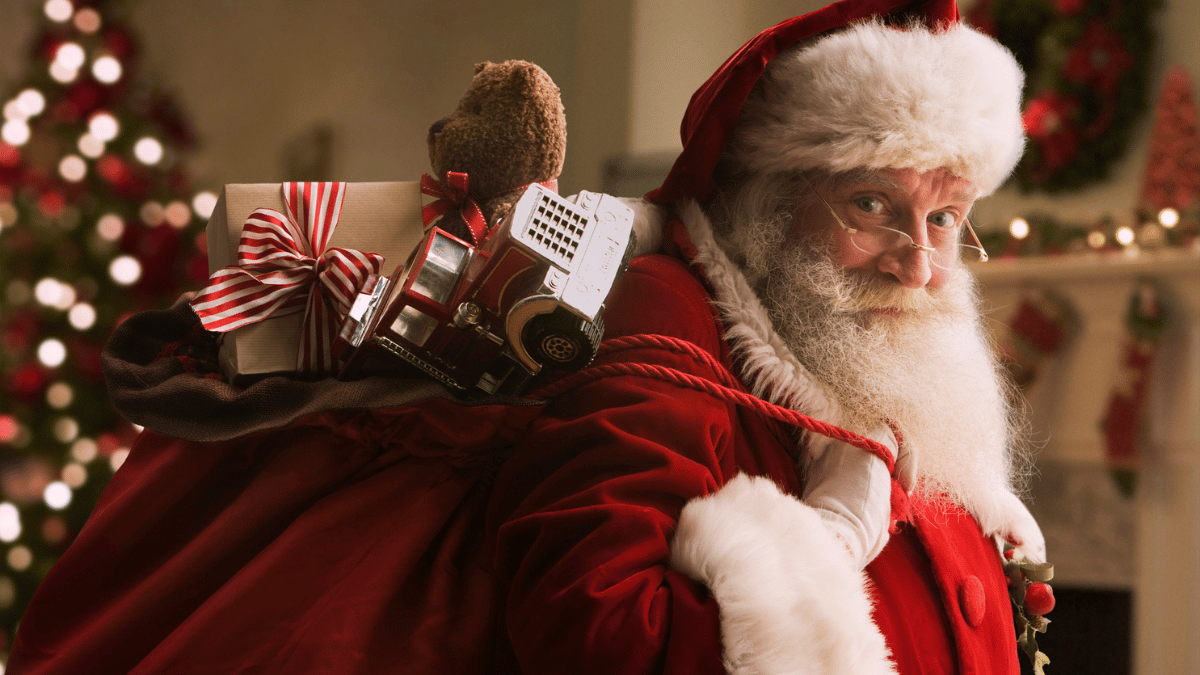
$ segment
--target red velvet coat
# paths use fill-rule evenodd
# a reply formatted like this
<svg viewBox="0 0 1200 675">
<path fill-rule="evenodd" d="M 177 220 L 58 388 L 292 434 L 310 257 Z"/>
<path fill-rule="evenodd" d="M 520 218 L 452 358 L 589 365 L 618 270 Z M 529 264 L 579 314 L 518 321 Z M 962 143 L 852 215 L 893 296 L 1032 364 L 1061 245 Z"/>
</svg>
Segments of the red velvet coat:
<svg viewBox="0 0 1200 675">
<path fill-rule="evenodd" d="M 795 429 L 723 400 L 651 377 L 624 375 L 592 381 L 558 396 L 547 406 L 461 406 L 439 398 L 402 406 L 308 414 L 277 429 L 222 442 L 188 442 L 148 431 L 140 437 L 82 532 L 40 587 L 19 629 L 8 666 L 9 674 L 288 673 L 356 674 L 425 672 L 626 673 L 716 673 L 724 671 L 722 609 L 707 588 L 670 567 L 672 539 L 682 508 L 702 495 L 717 494 L 738 473 L 767 476 L 785 492 L 800 493 Z M 1014 633 L 996 549 L 967 515 L 917 500 L 913 516 L 868 569 L 875 606 L 872 616 L 903 673 L 1016 673 Z M 609 337 L 650 333 L 682 338 L 729 365 L 728 349 L 701 278 L 678 257 L 692 258 L 677 227 L 671 256 L 637 258 L 606 313 Z M 613 351 L 606 361 L 659 364 L 711 379 L 705 360 L 658 347 Z M 811 610 L 841 611 L 833 595 Z M 766 580 L 782 592 L 794 578 Z M 802 553 L 810 543 L 790 542 Z"/>
<path fill-rule="evenodd" d="M 497 568 L 504 593 L 509 642 L 525 673 L 723 673 L 720 608 L 706 589 L 667 566 L 672 534 L 681 509 L 688 500 L 717 491 L 739 472 L 767 476 L 787 492 L 800 494 L 795 429 L 706 394 L 652 378 L 625 376 L 602 379 L 557 397 L 526 433 L 500 475 L 493 499 Z M 965 512 L 915 498 L 912 523 L 904 524 L 867 571 L 873 585 L 874 617 L 902 674 L 1018 673 L 1011 609 L 996 547 Z M 606 319 L 609 337 L 648 333 L 683 338 L 728 362 L 728 350 L 703 283 L 677 258 L 654 256 L 638 259 L 620 286 Z M 661 364 L 704 377 L 705 366 L 689 355 L 641 348 L 613 355 L 607 359 Z"/>
</svg>

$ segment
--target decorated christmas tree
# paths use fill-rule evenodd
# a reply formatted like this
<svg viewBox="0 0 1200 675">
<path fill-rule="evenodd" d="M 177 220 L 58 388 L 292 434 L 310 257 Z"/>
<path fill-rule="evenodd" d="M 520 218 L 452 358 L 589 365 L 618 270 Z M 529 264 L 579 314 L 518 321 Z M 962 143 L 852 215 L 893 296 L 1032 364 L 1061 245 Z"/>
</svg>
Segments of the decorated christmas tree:
<svg viewBox="0 0 1200 675">
<path fill-rule="evenodd" d="M 1154 217 L 1163 209 L 1173 209 L 1181 213 L 1200 207 L 1200 133 L 1197 126 L 1197 110 L 1190 80 L 1183 66 L 1175 66 L 1169 70 L 1164 79 L 1154 119 L 1154 125 L 1139 202 L 1139 210 L 1147 216 Z"/>
<path fill-rule="evenodd" d="M 138 73 L 138 45 L 122 17 L 123 3 L 113 0 L 52 0 L 30 4 L 39 24 L 22 81 L 0 84 L 4 120 L 0 135 L 0 544 L 0 653 L 6 652 L 15 627 L 36 586 L 83 525 L 101 491 L 121 463 L 136 430 L 118 417 L 107 401 L 99 354 L 114 327 L 134 311 L 167 306 L 181 291 L 201 286 L 207 274 L 201 228 L 215 198 L 192 190 L 180 160 L 196 141 L 170 96 Z"/>
</svg>

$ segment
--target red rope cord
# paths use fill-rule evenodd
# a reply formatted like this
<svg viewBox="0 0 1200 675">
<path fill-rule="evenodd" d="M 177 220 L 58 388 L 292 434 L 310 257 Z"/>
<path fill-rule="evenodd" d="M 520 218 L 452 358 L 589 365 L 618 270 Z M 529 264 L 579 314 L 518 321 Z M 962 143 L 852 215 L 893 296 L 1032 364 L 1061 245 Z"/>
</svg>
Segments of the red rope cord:
<svg viewBox="0 0 1200 675">
<path fill-rule="evenodd" d="M 636 335 L 612 340 L 602 345 L 602 350 L 610 351 L 643 346 L 654 346 L 695 356 L 714 368 L 721 382 L 717 382 L 665 366 L 628 362 L 594 365 L 545 386 L 532 393 L 532 397 L 548 399 L 588 383 L 607 377 L 626 375 L 658 380 L 703 392 L 773 418 L 838 440 L 876 455 L 884 461 L 890 473 L 894 472 L 895 460 L 890 450 L 880 443 L 818 420 L 799 412 L 758 398 L 743 390 L 737 389 L 727 383 L 738 384 L 724 367 L 711 356 L 688 342 L 667 336 L 649 335 Z"/>
<path fill-rule="evenodd" d="M 613 338 L 601 344 L 599 354 L 605 354 L 622 350 L 643 347 L 657 348 L 690 356 L 708 366 L 721 384 L 736 389 L 741 389 L 742 385 L 716 357 L 689 341 L 661 335 L 640 334 Z"/>
</svg>

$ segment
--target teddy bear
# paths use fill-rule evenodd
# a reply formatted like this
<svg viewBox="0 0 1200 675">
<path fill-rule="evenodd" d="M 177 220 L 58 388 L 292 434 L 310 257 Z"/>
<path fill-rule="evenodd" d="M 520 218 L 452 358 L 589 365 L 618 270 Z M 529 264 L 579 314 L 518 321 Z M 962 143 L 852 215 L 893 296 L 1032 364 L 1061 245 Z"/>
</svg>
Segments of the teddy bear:
<svg viewBox="0 0 1200 675">
<path fill-rule="evenodd" d="M 566 119 L 558 88 L 543 69 L 528 61 L 510 60 L 499 63 L 484 62 L 476 64 L 472 82 L 453 112 L 434 123 L 429 129 L 427 140 L 433 177 L 442 182 L 447 181 L 447 172 L 466 173 L 468 178 L 467 195 L 477 203 L 489 227 L 499 222 L 518 201 L 527 185 L 557 180 L 563 166 L 566 142 Z M 466 226 L 455 210 L 440 220 L 439 227 L 461 238 L 469 239 Z"/>
</svg>

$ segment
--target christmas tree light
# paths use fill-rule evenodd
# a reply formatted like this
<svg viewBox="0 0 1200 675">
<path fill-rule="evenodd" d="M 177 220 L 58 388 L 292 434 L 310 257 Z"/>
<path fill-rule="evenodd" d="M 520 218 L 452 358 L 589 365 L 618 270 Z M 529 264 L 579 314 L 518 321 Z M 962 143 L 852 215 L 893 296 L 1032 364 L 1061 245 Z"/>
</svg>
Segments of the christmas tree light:
<svg viewBox="0 0 1200 675">
<path fill-rule="evenodd" d="M 211 193 L 193 191 L 181 160 L 195 140 L 170 96 L 140 72 L 134 35 L 119 21 L 118 1 L 91 0 L 79 8 L 69 0 L 32 1 L 39 22 L 25 73 L 17 81 L 0 83 L 0 351 L 0 664 L 4 661 L 18 620 L 41 579 L 83 526 L 105 484 L 124 461 L 137 428 L 120 419 L 107 402 L 99 355 L 114 327 L 133 312 L 168 306 L 180 293 L 204 285 L 187 270 L 206 271 L 201 208 Z"/>
</svg>

